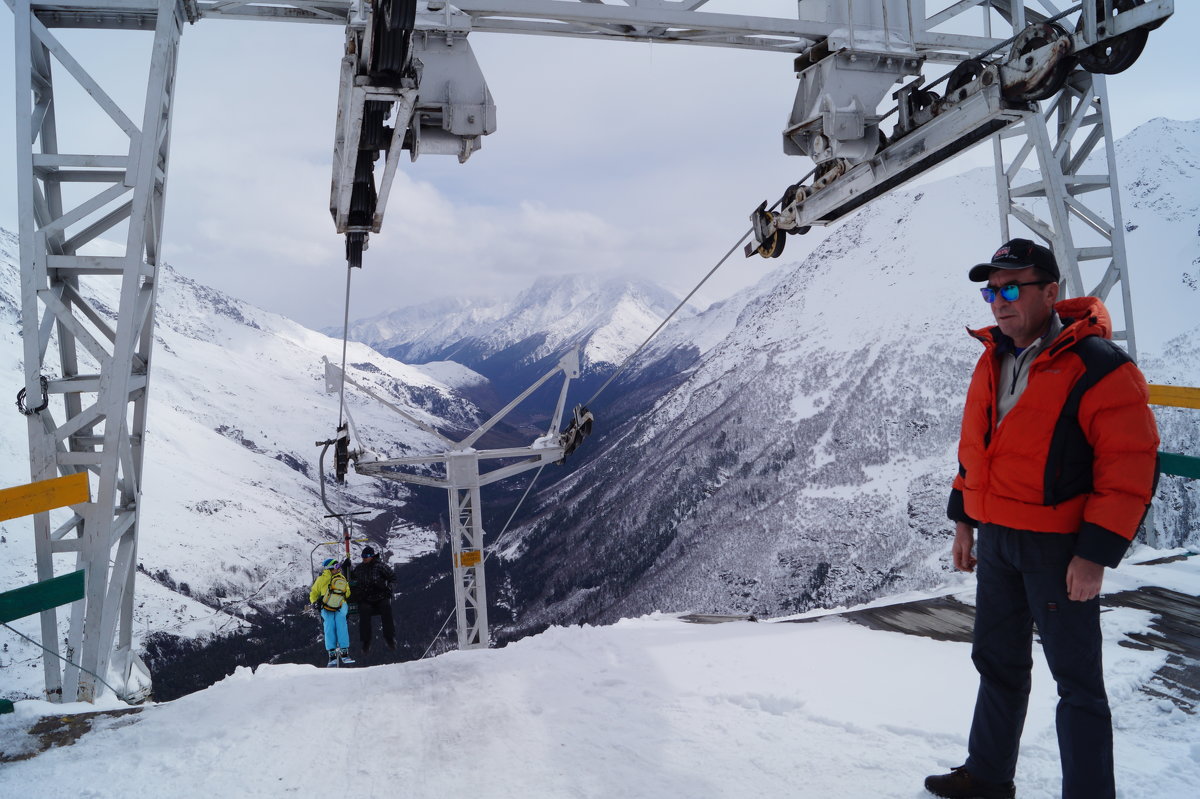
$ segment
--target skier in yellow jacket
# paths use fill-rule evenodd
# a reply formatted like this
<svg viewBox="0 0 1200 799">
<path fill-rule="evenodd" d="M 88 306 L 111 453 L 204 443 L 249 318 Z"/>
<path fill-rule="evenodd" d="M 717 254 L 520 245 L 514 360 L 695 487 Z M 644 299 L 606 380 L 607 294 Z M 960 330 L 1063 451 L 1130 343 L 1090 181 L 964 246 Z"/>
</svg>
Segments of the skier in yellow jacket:
<svg viewBox="0 0 1200 799">
<path fill-rule="evenodd" d="M 323 621 L 324 639 L 329 659 L 327 667 L 336 667 L 342 664 L 350 665 L 356 662 L 348 656 L 349 638 L 347 621 L 350 590 L 349 582 L 342 573 L 340 564 L 335 558 L 329 558 L 322 563 L 323 572 L 316 579 L 311 587 L 309 601 L 318 607 Z"/>
</svg>

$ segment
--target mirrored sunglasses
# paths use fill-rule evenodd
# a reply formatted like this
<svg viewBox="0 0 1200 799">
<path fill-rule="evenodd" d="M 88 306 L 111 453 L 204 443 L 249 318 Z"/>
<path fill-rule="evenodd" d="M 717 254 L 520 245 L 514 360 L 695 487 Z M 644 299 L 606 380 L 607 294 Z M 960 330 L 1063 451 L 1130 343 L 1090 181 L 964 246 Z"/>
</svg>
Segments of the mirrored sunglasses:
<svg viewBox="0 0 1200 799">
<path fill-rule="evenodd" d="M 1017 300 L 1020 295 L 1020 288 L 1024 286 L 1039 285 L 1046 285 L 1054 281 L 1041 280 L 1041 281 L 1016 282 L 997 287 L 989 286 L 981 287 L 980 292 L 985 302 L 989 303 L 993 303 L 998 293 L 1004 299 L 1009 302 L 1013 302 Z"/>
</svg>

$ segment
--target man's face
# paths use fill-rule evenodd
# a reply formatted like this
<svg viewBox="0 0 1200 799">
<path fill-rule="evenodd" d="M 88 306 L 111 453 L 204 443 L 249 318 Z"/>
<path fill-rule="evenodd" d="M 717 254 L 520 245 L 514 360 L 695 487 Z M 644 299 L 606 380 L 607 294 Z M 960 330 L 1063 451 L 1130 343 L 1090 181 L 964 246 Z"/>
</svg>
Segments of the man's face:
<svg viewBox="0 0 1200 799">
<path fill-rule="evenodd" d="M 1042 285 L 1022 285 L 1017 300 L 1007 301 L 998 291 L 991 306 L 995 320 L 1003 333 L 1013 339 L 1018 347 L 1026 347 L 1044 333 L 1058 294 L 1058 283 L 1051 283 Z M 987 285 L 997 289 L 1012 283 L 1029 283 L 1043 279 L 1032 266 L 1017 270 L 993 270 L 989 276 Z"/>
</svg>

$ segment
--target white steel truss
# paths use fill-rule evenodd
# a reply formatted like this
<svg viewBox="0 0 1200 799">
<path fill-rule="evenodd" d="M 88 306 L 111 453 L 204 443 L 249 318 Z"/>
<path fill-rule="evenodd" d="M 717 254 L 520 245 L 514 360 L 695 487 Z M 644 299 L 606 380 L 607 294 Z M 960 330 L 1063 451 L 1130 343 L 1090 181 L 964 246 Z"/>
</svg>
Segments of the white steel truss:
<svg viewBox="0 0 1200 799">
<path fill-rule="evenodd" d="M 148 674 L 131 645 L 134 579 L 155 303 L 170 137 L 170 122 L 178 46 L 184 13 L 178 0 L 163 0 L 155 10 L 145 105 L 140 122 L 135 123 L 61 43 L 27 0 L 7 0 L 14 11 L 17 77 L 18 199 L 25 367 L 25 399 L 33 481 L 86 470 L 95 475 L 93 501 L 73 507 L 72 519 L 52 530 L 48 513 L 34 517 L 38 579 L 54 577 L 56 555 L 74 553 L 73 569 L 83 568 L 86 578 L 86 597 L 72 607 L 65 653 L 59 651 L 56 610 L 41 615 L 46 690 L 50 699 L 93 700 L 99 678 L 130 698 L 149 685 Z M 78 125 L 56 101 L 56 79 L 72 78 L 126 137 L 127 146 L 116 152 L 61 152 L 58 143 L 59 127 Z M 117 255 L 88 254 L 88 244 L 106 234 L 124 239 L 124 253 Z"/>
<path fill-rule="evenodd" d="M 484 561 L 484 537 L 479 486 L 475 485 L 468 488 L 448 488 L 450 508 L 450 535 L 458 642 L 459 649 L 486 648 L 489 644 L 489 632 Z M 478 460 L 467 463 L 457 463 L 458 458 L 447 457 L 447 469 L 467 482 L 471 481 L 470 466 L 475 466 L 474 480 L 478 480 Z"/>
<path fill-rule="evenodd" d="M 1113 137 L 1105 76 L 1077 68 L 1071 71 L 1059 93 L 1041 102 L 1037 110 L 1020 113 L 1019 118 L 992 138 L 1001 229 L 998 244 L 1024 232 L 1012 229 L 1014 222 L 1046 243 L 1054 251 L 1064 277 L 1064 296 L 1095 296 L 1108 303 L 1115 289 L 1120 293 L 1120 318 L 1114 314 L 1113 338 L 1124 342 L 1131 357 L 1137 357 L 1128 263 L 1126 253 Z M 1123 13 L 1116 16 L 1117 2 L 1084 2 L 1078 14 L 1060 21 L 1077 49 L 1140 29 L 1173 13 L 1173 3 L 1153 0 L 1137 6 L 1122 4 Z M 944 25 L 976 6 L 992 12 L 979 16 L 983 35 L 1001 42 L 1020 33 L 1030 24 L 1064 16 L 1053 3 L 1010 0 L 970 0 L 949 6 L 940 16 Z M 1011 22 L 997 34 L 992 27 L 997 14 Z"/>
<path fill-rule="evenodd" d="M 1136 359 L 1136 346 L 1120 198 L 1116 179 L 1116 160 L 1104 77 L 1077 70 L 1071 75 L 1065 88 L 1039 113 L 1024 114 L 1022 121 L 1002 133 L 995 141 L 996 173 L 1002 242 L 1014 236 L 1011 222 L 1016 222 L 1053 248 L 1064 278 L 1065 296 L 1094 296 L 1107 301 L 1114 290 L 1119 290 L 1121 317 L 1114 316 L 1113 339 L 1124 341 L 1130 355 Z M 1016 140 L 1016 153 L 1010 157 L 1005 153 L 1003 140 Z M 1034 169 L 1036 177 L 1030 179 L 1029 170 Z"/>
<path fill-rule="evenodd" d="M 1092 295 L 1107 301 L 1117 290 L 1121 308 L 1114 334 L 1136 358 L 1131 292 L 1104 75 L 1073 67 L 1074 58 L 1098 72 L 1119 72 L 1133 62 L 1145 41 L 1146 32 L 1174 11 L 1170 0 L 1148 0 L 1144 3 L 1092 0 L 1061 12 L 1049 1 L 1024 3 L 1019 0 L 961 0 L 926 18 L 923 3 L 911 2 L 913 56 L 903 53 L 902 42 L 885 35 L 889 47 L 856 44 L 851 34 L 840 51 L 827 44 L 796 60 L 802 85 L 785 138 L 786 151 L 810 155 L 818 164 L 813 181 L 788 187 L 777 215 L 763 204 L 752 216 L 756 239 L 745 251 L 774 258 L 783 252 L 783 231 L 804 232 L 810 225 L 831 223 L 986 138 L 993 137 L 1000 219 L 999 243 L 1012 237 L 1014 221 L 1053 248 L 1064 274 L 1064 296 Z M 875 110 L 884 93 L 877 77 L 919 72 L 910 59 L 958 63 L 950 73 L 930 83 L 921 74 L 896 92 L 897 124 L 890 137 L 880 124 L 891 114 Z M 965 61 L 953 52 L 966 41 L 978 49 Z M 863 75 L 864 62 L 875 67 Z"/>
</svg>

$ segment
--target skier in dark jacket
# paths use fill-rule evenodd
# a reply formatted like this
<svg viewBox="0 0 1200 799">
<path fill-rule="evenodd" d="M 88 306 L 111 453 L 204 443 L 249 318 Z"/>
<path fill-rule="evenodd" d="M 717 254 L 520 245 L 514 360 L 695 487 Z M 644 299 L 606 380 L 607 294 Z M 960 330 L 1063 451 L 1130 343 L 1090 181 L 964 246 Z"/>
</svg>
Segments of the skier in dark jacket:
<svg viewBox="0 0 1200 799">
<path fill-rule="evenodd" d="M 385 643 L 389 649 L 395 650 L 395 629 L 391 605 L 393 595 L 392 584 L 394 575 L 390 567 L 378 560 L 376 551 L 368 545 L 362 552 L 362 561 L 354 571 L 355 585 L 355 593 L 358 598 L 360 640 L 364 654 L 369 652 L 372 640 L 372 616 L 378 615 L 381 619 L 381 626 Z"/>
</svg>

